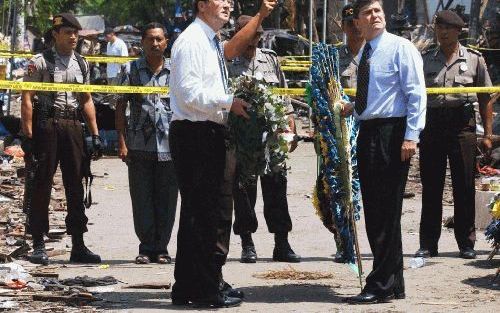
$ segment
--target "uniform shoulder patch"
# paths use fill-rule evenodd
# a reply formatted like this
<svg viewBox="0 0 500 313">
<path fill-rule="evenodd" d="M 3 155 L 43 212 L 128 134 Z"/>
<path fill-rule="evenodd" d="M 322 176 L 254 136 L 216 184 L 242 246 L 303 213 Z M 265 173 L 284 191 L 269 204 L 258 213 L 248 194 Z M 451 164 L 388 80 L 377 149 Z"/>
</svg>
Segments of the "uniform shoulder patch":
<svg viewBox="0 0 500 313">
<path fill-rule="evenodd" d="M 261 51 L 262 52 L 267 54 L 271 54 L 272 55 L 277 56 L 277 54 L 274 50 L 262 48 Z"/>
</svg>

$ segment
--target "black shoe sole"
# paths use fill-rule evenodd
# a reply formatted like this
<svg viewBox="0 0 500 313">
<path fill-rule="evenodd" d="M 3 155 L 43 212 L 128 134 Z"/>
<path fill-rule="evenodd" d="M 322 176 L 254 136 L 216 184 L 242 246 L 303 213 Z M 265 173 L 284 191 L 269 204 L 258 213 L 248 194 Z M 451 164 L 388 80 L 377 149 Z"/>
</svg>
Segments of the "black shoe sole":
<svg viewBox="0 0 500 313">
<path fill-rule="evenodd" d="M 398 300 L 402 300 L 406 298 L 406 296 L 404 292 L 402 293 L 396 294 L 394 295 L 394 299 Z"/>
<path fill-rule="evenodd" d="M 277 262 L 294 263 L 300 263 L 301 261 L 301 259 L 289 259 L 283 258 L 273 257 L 273 261 Z"/>
<path fill-rule="evenodd" d="M 37 264 L 47 266 L 45 265 L 49 265 L 50 261 L 47 259 L 46 261 L 38 260 L 33 260 L 30 258 L 28 258 L 28 261 L 33 264 Z"/>
<path fill-rule="evenodd" d="M 240 259 L 240 263 L 256 263 L 257 260 L 255 259 L 242 259 L 244 258 Z"/>
<path fill-rule="evenodd" d="M 70 258 L 69 262 L 72 263 L 90 264 L 101 264 L 102 262 L 102 260 L 88 260 L 76 258 L 70 257 Z"/>
<path fill-rule="evenodd" d="M 355 301 L 348 299 L 345 301 L 349 304 L 354 305 L 366 305 L 380 303 L 387 303 L 391 302 L 391 300 L 395 299 L 395 296 L 390 296 L 382 298 L 377 298 L 371 301 Z"/>
<path fill-rule="evenodd" d="M 172 299 L 172 305 L 179 306 L 186 306 L 190 304 L 189 300 L 183 299 Z"/>
</svg>

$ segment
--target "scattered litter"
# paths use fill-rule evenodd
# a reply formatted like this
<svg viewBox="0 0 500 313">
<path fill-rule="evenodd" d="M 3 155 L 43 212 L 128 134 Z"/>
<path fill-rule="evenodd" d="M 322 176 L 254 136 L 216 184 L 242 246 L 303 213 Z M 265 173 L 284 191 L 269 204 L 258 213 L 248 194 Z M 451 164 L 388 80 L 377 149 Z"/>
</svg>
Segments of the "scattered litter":
<svg viewBox="0 0 500 313">
<path fill-rule="evenodd" d="M 7 263 L 5 264 L 0 264 L 0 281 L 5 283 L 6 284 L 15 281 L 23 280 L 23 281 L 27 280 L 30 276 L 28 272 L 20 265 L 15 263 Z"/>
<path fill-rule="evenodd" d="M 10 300 L 2 300 L 4 301 L 0 301 L 0 309 L 4 310 L 15 309 L 19 308 L 19 304 L 17 302 Z"/>
<path fill-rule="evenodd" d="M 290 266 L 288 268 L 281 270 L 273 271 L 269 271 L 262 273 L 254 274 L 253 277 L 264 279 L 299 280 L 311 280 L 328 279 L 333 278 L 333 274 L 329 273 L 322 272 L 316 271 L 308 272 L 310 271 L 299 271 L 294 268 Z"/>
<path fill-rule="evenodd" d="M 426 263 L 425 259 L 422 257 L 415 257 L 411 259 L 410 258 L 409 267 L 413 269 L 414 269 L 423 267 Z"/>
<path fill-rule="evenodd" d="M 99 266 L 99 269 L 109 269 L 110 267 L 110 265 L 108 264 L 103 264 Z"/>
<path fill-rule="evenodd" d="M 171 284 L 169 283 L 141 283 L 143 284 L 138 284 L 128 285 L 122 288 L 127 289 L 169 289 L 171 288 Z"/>
<path fill-rule="evenodd" d="M 82 276 L 78 276 L 74 278 L 70 278 L 61 280 L 60 283 L 67 286 L 82 286 L 87 287 L 104 286 L 117 284 L 119 281 L 115 278 L 112 276 L 107 276 L 100 278 L 93 278 L 86 275 Z"/>
</svg>

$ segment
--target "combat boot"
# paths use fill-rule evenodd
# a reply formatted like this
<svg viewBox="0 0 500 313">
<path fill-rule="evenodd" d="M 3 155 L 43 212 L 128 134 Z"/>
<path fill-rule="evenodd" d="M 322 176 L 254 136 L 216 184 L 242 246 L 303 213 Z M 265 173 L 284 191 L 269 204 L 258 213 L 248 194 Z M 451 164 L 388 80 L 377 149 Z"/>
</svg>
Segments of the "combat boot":
<svg viewBox="0 0 500 313">
<path fill-rule="evenodd" d="M 284 262 L 297 263 L 301 262 L 301 257 L 294 252 L 291 247 L 288 241 L 288 233 L 275 233 L 275 247 L 273 251 L 273 261 Z"/>
<path fill-rule="evenodd" d="M 83 238 L 83 234 L 72 234 L 72 247 L 70 259 L 70 262 L 77 263 L 101 263 L 101 259 L 99 255 L 96 254 L 91 251 L 85 246 Z"/>
<path fill-rule="evenodd" d="M 31 263 L 38 264 L 47 265 L 49 264 L 49 260 L 48 256 L 46 252 L 44 241 L 43 234 L 33 234 L 33 253 L 28 258 L 28 259 Z"/>
</svg>

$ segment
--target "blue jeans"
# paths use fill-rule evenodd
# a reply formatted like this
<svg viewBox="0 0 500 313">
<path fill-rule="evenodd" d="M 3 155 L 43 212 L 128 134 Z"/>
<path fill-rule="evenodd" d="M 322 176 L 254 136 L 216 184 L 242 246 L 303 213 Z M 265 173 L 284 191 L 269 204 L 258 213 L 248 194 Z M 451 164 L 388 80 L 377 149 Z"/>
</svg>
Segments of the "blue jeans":
<svg viewBox="0 0 500 313">
<path fill-rule="evenodd" d="M 177 183 L 172 161 L 162 162 L 133 158 L 128 162 L 129 186 L 132 203 L 135 233 L 140 241 L 139 249 L 139 253 L 150 256 L 167 253 L 167 246 L 170 240 L 175 219 L 178 191 Z"/>
</svg>

